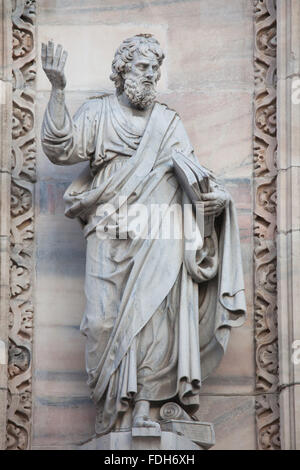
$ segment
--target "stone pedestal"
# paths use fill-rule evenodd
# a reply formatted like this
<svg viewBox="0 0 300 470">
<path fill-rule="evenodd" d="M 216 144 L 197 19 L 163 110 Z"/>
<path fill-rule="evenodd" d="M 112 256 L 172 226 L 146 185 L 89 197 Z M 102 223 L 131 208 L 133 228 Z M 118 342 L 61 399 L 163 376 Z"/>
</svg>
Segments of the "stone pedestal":
<svg viewBox="0 0 300 470">
<path fill-rule="evenodd" d="M 100 437 L 95 437 L 77 447 L 78 450 L 170 450 L 203 450 L 212 447 L 215 443 L 215 438 L 213 425 L 209 423 L 173 420 L 162 422 L 161 427 L 162 431 L 160 436 L 146 436 L 141 427 L 140 435 L 133 435 L 131 430 L 127 430 L 110 433 Z"/>
</svg>

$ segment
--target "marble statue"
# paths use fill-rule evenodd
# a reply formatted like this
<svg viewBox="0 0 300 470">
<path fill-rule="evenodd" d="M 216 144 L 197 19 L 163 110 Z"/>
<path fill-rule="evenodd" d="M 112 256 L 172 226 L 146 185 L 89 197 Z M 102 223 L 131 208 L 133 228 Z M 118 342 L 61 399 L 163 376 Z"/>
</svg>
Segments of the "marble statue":
<svg viewBox="0 0 300 470">
<path fill-rule="evenodd" d="M 66 216 L 80 219 L 87 243 L 85 288 L 86 306 L 80 329 L 86 337 L 86 366 L 91 396 L 97 408 L 96 435 L 101 436 L 121 428 L 124 419 L 129 429 L 160 434 L 162 407 L 171 404 L 188 422 L 201 406 L 199 394 L 202 382 L 218 365 L 226 349 L 231 328 L 242 325 L 245 315 L 245 301 L 238 226 L 233 202 L 229 193 L 212 172 L 203 168 L 197 160 L 181 119 L 175 111 L 156 101 L 156 88 L 164 55 L 158 41 L 151 34 L 141 34 L 122 41 L 113 58 L 111 79 L 116 87 L 116 93 L 102 93 L 84 103 L 72 118 L 65 103 L 66 80 L 64 70 L 67 54 L 59 44 L 56 48 L 52 42 L 42 45 L 42 66 L 53 88 L 44 117 L 42 129 L 42 147 L 50 161 L 58 165 L 71 165 L 85 161 L 90 163 L 65 192 Z M 181 155 L 187 168 L 191 168 L 200 193 L 199 201 L 191 201 L 174 171 L 174 155 Z M 172 229 L 178 236 L 156 236 L 166 219 L 172 219 Z M 202 174 L 207 175 L 208 191 L 201 189 Z M 200 227 L 198 214 L 202 214 L 204 229 Z M 213 221 L 209 232 L 204 230 L 209 220 Z M 149 216 L 151 212 L 151 232 L 149 237 Z"/>
</svg>

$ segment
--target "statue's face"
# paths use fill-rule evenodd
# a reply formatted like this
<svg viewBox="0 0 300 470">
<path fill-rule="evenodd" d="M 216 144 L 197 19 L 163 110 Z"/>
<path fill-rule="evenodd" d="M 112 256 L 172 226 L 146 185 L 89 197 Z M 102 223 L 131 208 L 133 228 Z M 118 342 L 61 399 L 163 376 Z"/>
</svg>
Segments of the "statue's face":
<svg viewBox="0 0 300 470">
<path fill-rule="evenodd" d="M 159 64 L 157 59 L 155 55 L 150 52 L 146 57 L 138 52 L 135 52 L 131 64 L 131 70 L 125 74 L 125 79 L 128 78 L 135 80 L 138 80 L 142 83 L 149 86 L 155 86 L 158 80 L 159 76 Z"/>
<path fill-rule="evenodd" d="M 145 56 L 135 51 L 131 64 L 130 70 L 126 72 L 123 77 L 124 79 L 124 91 L 132 105 L 133 106 L 139 109 L 146 109 L 153 103 L 156 96 L 156 86 L 159 76 L 159 64 L 155 55 L 151 53 Z"/>
</svg>

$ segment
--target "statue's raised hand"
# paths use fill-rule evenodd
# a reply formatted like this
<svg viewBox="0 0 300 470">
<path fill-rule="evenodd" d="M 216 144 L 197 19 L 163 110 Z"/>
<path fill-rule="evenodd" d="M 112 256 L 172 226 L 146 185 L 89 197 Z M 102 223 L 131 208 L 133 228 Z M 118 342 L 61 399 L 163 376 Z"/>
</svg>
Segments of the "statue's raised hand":
<svg viewBox="0 0 300 470">
<path fill-rule="evenodd" d="M 42 42 L 42 51 L 41 55 L 42 61 L 42 67 L 54 89 L 58 89 L 63 90 L 66 86 L 66 80 L 64 72 L 64 69 L 67 58 L 67 53 L 60 44 L 55 49 L 53 41 L 49 41 L 47 45 Z"/>
</svg>

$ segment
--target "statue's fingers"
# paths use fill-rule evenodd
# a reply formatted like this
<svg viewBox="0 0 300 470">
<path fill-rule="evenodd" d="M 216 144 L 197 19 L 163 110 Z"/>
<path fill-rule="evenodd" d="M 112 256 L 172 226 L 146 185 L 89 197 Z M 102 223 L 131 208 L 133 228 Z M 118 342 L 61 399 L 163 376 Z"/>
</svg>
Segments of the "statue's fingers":
<svg viewBox="0 0 300 470">
<path fill-rule="evenodd" d="M 205 208 L 206 209 L 214 207 L 217 207 L 217 203 L 214 199 L 214 201 L 206 201 L 203 203 Z"/>
<path fill-rule="evenodd" d="M 202 200 L 206 201 L 211 200 L 215 200 L 216 198 L 217 197 L 215 192 L 211 192 L 207 193 L 203 193 L 202 196 Z"/>
<path fill-rule="evenodd" d="M 214 201 L 205 201 L 207 202 L 203 202 L 200 206 L 200 210 L 204 210 L 206 214 L 207 211 L 219 209 L 221 207 Z M 199 206 L 197 206 L 197 210 L 198 208 Z"/>
<path fill-rule="evenodd" d="M 58 44 L 58 46 L 57 46 L 53 60 L 53 68 L 56 69 L 58 68 L 62 52 L 63 48 L 62 49 L 62 45 Z"/>
<path fill-rule="evenodd" d="M 205 210 L 205 216 L 206 216 L 217 215 L 215 214 L 219 211 L 219 207 L 218 209 L 214 208 L 215 209 L 211 208 L 207 210 Z"/>
<path fill-rule="evenodd" d="M 68 54 L 67 51 L 63 51 L 63 55 L 62 53 L 59 63 L 58 69 L 62 72 L 64 68 L 67 58 Z"/>
<path fill-rule="evenodd" d="M 44 69 L 46 67 L 47 53 L 47 48 L 46 44 L 42 43 L 41 48 L 41 55 L 42 65 Z"/>
<path fill-rule="evenodd" d="M 48 41 L 47 51 L 46 66 L 48 67 L 52 67 L 53 59 L 54 48 L 54 44 L 53 41 Z"/>
</svg>

